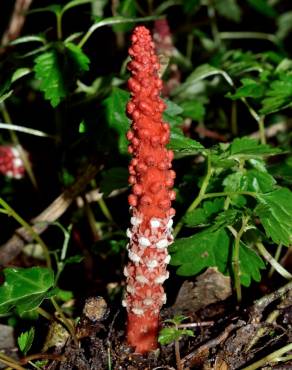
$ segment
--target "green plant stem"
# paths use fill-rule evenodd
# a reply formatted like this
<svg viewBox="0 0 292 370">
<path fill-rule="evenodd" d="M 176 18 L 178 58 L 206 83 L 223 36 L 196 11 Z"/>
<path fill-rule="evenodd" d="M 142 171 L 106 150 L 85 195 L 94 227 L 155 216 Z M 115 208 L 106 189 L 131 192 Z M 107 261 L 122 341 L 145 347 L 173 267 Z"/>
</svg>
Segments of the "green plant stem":
<svg viewBox="0 0 292 370">
<path fill-rule="evenodd" d="M 256 194 L 255 192 L 245 191 L 239 191 L 237 192 L 217 192 L 205 194 L 203 197 L 203 199 L 206 199 L 216 197 L 237 196 L 235 195 L 245 195 L 250 196 L 256 198 Z"/>
<path fill-rule="evenodd" d="M 16 134 L 13 130 L 10 130 L 10 133 L 11 139 L 13 143 L 17 148 L 19 152 L 21 159 L 23 162 L 26 171 L 34 188 L 36 189 L 38 188 L 35 176 L 28 158 L 20 143 Z M 0 105 L 1 112 L 3 117 L 4 121 L 10 124 L 13 124 L 11 117 L 8 110 L 7 109 L 6 104 L 2 102 Z"/>
<path fill-rule="evenodd" d="M 53 316 L 45 310 L 43 308 L 39 307 L 38 306 L 37 311 L 41 316 L 45 318 L 49 321 L 52 321 L 53 320 Z"/>
<path fill-rule="evenodd" d="M 283 277 L 288 280 L 291 280 L 292 278 L 292 274 L 289 273 L 284 267 L 280 265 L 266 249 L 263 244 L 259 242 L 260 243 L 256 243 L 256 245 L 260 253 L 264 258 L 266 261 L 270 263 L 279 274 Z"/>
<path fill-rule="evenodd" d="M 236 101 L 232 101 L 231 106 L 231 132 L 234 137 L 238 135 L 238 131 L 237 116 L 237 103 Z"/>
<path fill-rule="evenodd" d="M 269 363 L 270 362 L 277 362 L 282 361 L 278 358 L 284 354 L 292 350 L 292 343 L 289 344 L 273 352 L 259 360 L 249 366 L 244 368 L 243 370 L 255 370 Z"/>
<path fill-rule="evenodd" d="M 221 40 L 216 19 L 216 12 L 214 7 L 212 3 L 212 1 L 208 1 L 207 10 L 208 8 L 208 16 L 210 20 L 211 31 L 212 33 L 213 39 L 217 48 L 220 48 L 221 44 Z"/>
<path fill-rule="evenodd" d="M 175 354 L 176 360 L 177 370 L 183 370 L 183 367 L 182 366 L 180 353 L 179 342 L 178 340 L 175 340 L 174 344 L 175 350 Z"/>
<path fill-rule="evenodd" d="M 0 363 L 2 362 L 4 364 L 8 366 L 13 369 L 18 370 L 27 370 L 20 365 L 12 358 L 0 352 Z"/>
<path fill-rule="evenodd" d="M 241 287 L 240 276 L 240 256 L 239 258 L 240 250 L 240 243 L 242 236 L 245 231 L 246 227 L 248 223 L 249 217 L 243 217 L 242 221 L 242 225 L 240 229 L 237 233 L 235 238 L 234 251 L 233 255 L 232 260 L 234 275 L 234 283 L 236 292 L 237 300 L 238 303 L 241 303 L 242 297 Z"/>
<path fill-rule="evenodd" d="M 113 218 L 110 211 L 109 210 L 109 209 L 106 204 L 103 198 L 100 198 L 98 201 L 99 206 L 103 214 L 106 218 L 108 221 L 113 222 L 114 222 Z"/>
<path fill-rule="evenodd" d="M 0 205 L 3 207 L 6 214 L 13 217 L 17 222 L 27 230 L 27 232 L 31 234 L 34 240 L 38 243 L 39 243 L 43 250 L 44 255 L 46 262 L 47 267 L 51 269 L 51 261 L 49 253 L 49 250 L 47 246 L 41 238 L 35 231 L 29 223 L 28 223 L 1 198 L 0 199 Z"/>
<path fill-rule="evenodd" d="M 260 140 L 261 144 L 266 144 L 266 138 L 265 133 L 264 120 L 265 116 L 260 116 L 258 123 L 259 127 Z"/>
<path fill-rule="evenodd" d="M 56 14 L 56 20 L 57 34 L 57 38 L 58 40 L 62 40 L 62 12 Z"/>
<path fill-rule="evenodd" d="M 200 190 L 198 195 L 185 212 L 187 213 L 194 210 L 200 203 L 204 198 L 212 173 L 211 160 L 210 155 L 208 155 L 207 158 L 207 171 Z M 183 217 L 177 224 L 175 228 L 173 233 L 175 238 L 177 236 L 183 226 Z"/>
<path fill-rule="evenodd" d="M 278 263 L 278 261 L 279 260 L 282 250 L 282 246 L 283 248 L 282 244 L 279 244 L 277 247 L 276 252 L 274 258 Z M 275 270 L 275 269 L 272 265 L 271 268 L 268 274 L 268 277 L 271 278 Z"/>
<path fill-rule="evenodd" d="M 70 321 L 66 318 L 60 306 L 59 306 L 54 298 L 55 297 L 50 297 L 51 301 L 55 309 L 60 316 L 61 320 L 66 327 L 70 334 L 76 346 L 78 346 L 78 341 L 75 334 L 75 330 L 73 326 Z"/>
<path fill-rule="evenodd" d="M 219 33 L 220 37 L 221 40 L 244 39 L 260 39 L 269 41 L 275 44 L 277 44 L 277 39 L 273 34 L 269 34 L 261 32 L 236 32 L 232 31 L 234 32 L 221 32 Z"/>
</svg>

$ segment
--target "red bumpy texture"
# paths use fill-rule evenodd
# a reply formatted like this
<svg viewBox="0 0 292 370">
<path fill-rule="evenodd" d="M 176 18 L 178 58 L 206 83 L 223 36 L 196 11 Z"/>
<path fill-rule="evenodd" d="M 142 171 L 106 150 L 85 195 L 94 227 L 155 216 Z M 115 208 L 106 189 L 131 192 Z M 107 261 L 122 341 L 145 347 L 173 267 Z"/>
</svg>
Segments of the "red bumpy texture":
<svg viewBox="0 0 292 370">
<path fill-rule="evenodd" d="M 17 148 L 15 147 L 10 146 L 6 145 L 8 146 L 0 146 L 0 173 L 10 178 L 19 179 L 23 178 L 25 174 L 25 170 L 23 162 L 20 156 L 20 154 Z"/>
<path fill-rule="evenodd" d="M 158 76 L 159 64 L 149 30 L 142 26 L 135 28 L 132 37 L 132 44 L 129 49 L 129 53 L 132 59 L 127 66 L 132 75 L 128 82 L 131 98 L 127 105 L 127 114 L 132 120 L 132 125 L 127 134 L 127 139 L 131 142 L 128 149 L 133 157 L 129 166 L 129 182 L 132 186 L 132 194 L 128 196 L 132 215 L 131 220 L 131 228 L 126 232 L 130 240 L 128 247 L 129 262 L 124 271 L 127 281 L 126 294 L 122 304 L 127 308 L 128 315 L 127 332 L 128 344 L 134 347 L 137 353 L 144 353 L 157 348 L 157 338 L 159 323 L 159 314 L 161 306 L 165 303 L 166 298 L 162 284 L 168 278 L 167 265 L 170 259 L 167 249 L 168 245 L 173 241 L 172 232 L 172 218 L 176 212 L 171 207 L 171 202 L 175 197 L 175 193 L 172 189 L 175 176 L 175 172 L 170 169 L 173 156 L 173 152 L 166 149 L 170 134 L 169 125 L 162 120 L 162 113 L 167 106 L 159 96 L 162 88 L 162 82 Z"/>
</svg>

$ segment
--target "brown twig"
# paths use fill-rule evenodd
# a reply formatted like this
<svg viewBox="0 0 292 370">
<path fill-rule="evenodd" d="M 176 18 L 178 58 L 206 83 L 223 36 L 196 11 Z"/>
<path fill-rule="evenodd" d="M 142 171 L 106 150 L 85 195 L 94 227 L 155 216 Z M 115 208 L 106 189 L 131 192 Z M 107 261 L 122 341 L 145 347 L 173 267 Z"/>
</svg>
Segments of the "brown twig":
<svg viewBox="0 0 292 370">
<path fill-rule="evenodd" d="M 13 40 L 15 40 L 20 34 L 24 24 L 26 16 L 26 12 L 27 12 L 32 2 L 32 0 L 16 0 L 14 7 L 13 12 L 10 19 L 9 24 L 1 39 L 1 45 L 5 46 L 6 45 Z"/>
<path fill-rule="evenodd" d="M 60 361 L 64 361 L 66 360 L 65 356 L 62 355 L 52 354 L 37 353 L 25 357 L 19 360 L 19 363 L 23 365 L 24 365 L 34 360 L 51 360 Z"/>
<path fill-rule="evenodd" d="M 84 172 L 70 188 L 65 191 L 57 198 L 42 212 L 38 216 L 32 220 L 34 231 L 39 234 L 43 233 L 51 223 L 55 221 L 62 216 L 80 192 L 84 191 L 86 186 L 95 176 L 98 171 L 98 166 L 90 163 Z M 13 235 L 5 244 L 0 247 L 0 266 L 4 266 L 14 259 L 22 250 L 24 245 L 32 241 L 33 237 L 25 228 L 21 227 L 16 230 Z"/>
</svg>

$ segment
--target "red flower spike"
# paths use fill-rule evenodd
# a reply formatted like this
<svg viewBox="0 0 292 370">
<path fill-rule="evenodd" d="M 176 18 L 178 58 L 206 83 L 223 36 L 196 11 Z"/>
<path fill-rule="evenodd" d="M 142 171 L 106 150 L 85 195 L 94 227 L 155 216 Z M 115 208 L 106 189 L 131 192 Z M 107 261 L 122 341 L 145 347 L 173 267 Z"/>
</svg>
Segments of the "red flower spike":
<svg viewBox="0 0 292 370">
<path fill-rule="evenodd" d="M 0 146 L 0 173 L 7 177 L 15 179 L 20 179 L 24 177 L 25 171 L 24 165 L 19 152 L 17 148 L 12 146 Z"/>
<path fill-rule="evenodd" d="M 175 212 L 171 205 L 171 200 L 175 198 L 175 193 L 171 188 L 175 175 L 174 171 L 170 170 L 173 153 L 165 148 L 169 140 L 169 125 L 162 120 L 162 113 L 166 107 L 164 102 L 159 96 L 163 85 L 158 75 L 159 66 L 150 33 L 144 26 L 135 27 L 132 37 L 132 45 L 128 51 L 132 59 L 128 66 L 132 76 L 127 83 L 132 96 L 127 105 L 127 114 L 133 121 L 127 137 L 130 142 L 129 151 L 133 157 L 129 166 L 129 183 L 133 185 L 132 193 L 129 197 L 129 204 L 131 208 L 131 229 L 128 229 L 127 234 L 130 239 L 128 248 L 130 261 L 124 271 L 127 281 L 127 286 L 123 304 L 127 309 L 128 314 L 127 333 L 128 344 L 134 347 L 137 353 L 144 353 L 157 348 L 157 339 L 159 324 L 159 312 L 166 299 L 162 284 L 168 278 L 167 265 L 170 259 L 167 250 L 168 245 L 173 241 L 172 232 L 172 218 Z"/>
</svg>

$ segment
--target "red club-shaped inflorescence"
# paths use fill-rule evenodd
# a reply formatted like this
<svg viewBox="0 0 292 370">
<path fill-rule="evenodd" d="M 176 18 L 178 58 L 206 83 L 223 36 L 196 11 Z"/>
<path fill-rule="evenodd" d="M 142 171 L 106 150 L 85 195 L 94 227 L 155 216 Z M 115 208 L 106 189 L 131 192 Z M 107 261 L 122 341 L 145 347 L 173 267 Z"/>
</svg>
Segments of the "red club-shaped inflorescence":
<svg viewBox="0 0 292 370">
<path fill-rule="evenodd" d="M 7 145 L 2 145 L 4 146 L 0 146 L 0 173 L 7 177 L 15 179 L 20 179 L 24 177 L 25 173 L 25 168 L 22 160 L 20 154 L 19 150 L 15 147 Z"/>
<path fill-rule="evenodd" d="M 158 76 L 159 65 L 150 33 L 143 25 L 135 28 L 132 37 L 132 44 L 129 49 L 129 53 L 132 59 L 128 65 L 131 75 L 128 84 L 132 99 L 127 103 L 127 114 L 132 120 L 131 129 L 127 132 L 127 137 L 130 142 L 129 151 L 133 157 L 129 166 L 129 182 L 132 186 L 132 192 L 129 196 L 129 202 L 131 210 L 131 227 L 127 232 L 129 239 L 128 252 L 129 262 L 124 271 L 127 281 L 126 293 L 123 302 L 128 312 L 127 335 L 128 344 L 134 347 L 137 353 L 144 353 L 157 348 L 157 337 L 159 325 L 159 314 L 161 306 L 165 303 L 166 298 L 162 284 L 168 278 L 167 265 L 170 259 L 167 249 L 168 245 L 173 241 L 172 232 L 172 218 L 176 212 L 171 207 L 171 202 L 175 197 L 175 193 L 172 189 L 175 176 L 175 172 L 170 169 L 174 153 L 166 148 L 170 136 L 169 125 L 162 118 L 162 114 L 166 107 L 165 102 L 159 97 L 163 83 Z"/>
</svg>

